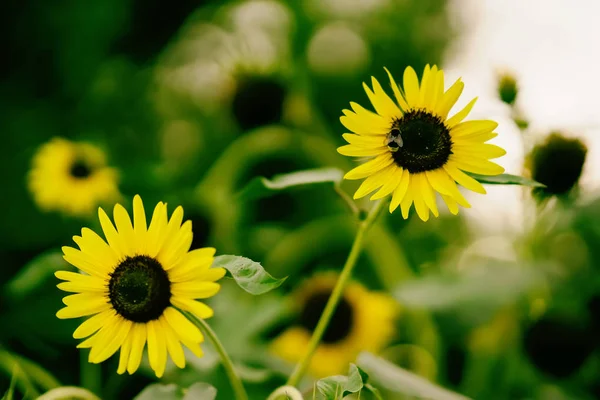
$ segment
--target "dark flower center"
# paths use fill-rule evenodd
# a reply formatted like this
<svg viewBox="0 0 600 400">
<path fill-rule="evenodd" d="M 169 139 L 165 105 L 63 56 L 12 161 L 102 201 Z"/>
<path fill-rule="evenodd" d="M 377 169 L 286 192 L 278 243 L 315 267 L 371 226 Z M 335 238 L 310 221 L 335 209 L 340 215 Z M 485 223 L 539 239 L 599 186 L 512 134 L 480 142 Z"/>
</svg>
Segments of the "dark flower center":
<svg viewBox="0 0 600 400">
<path fill-rule="evenodd" d="M 323 336 L 322 341 L 328 344 L 339 342 L 345 339 L 351 332 L 354 318 L 352 306 L 345 298 L 342 298 L 335 311 L 330 323 Z M 330 292 L 319 292 L 310 296 L 307 300 L 300 316 L 300 325 L 312 332 L 315 328 L 331 294 Z"/>
<path fill-rule="evenodd" d="M 555 317 L 548 317 L 539 320 L 525 332 L 523 340 L 525 353 L 531 362 L 540 370 L 553 377 L 561 379 L 569 376 L 576 372 L 593 352 L 595 345 L 595 336 L 590 328 L 576 321 Z"/>
<path fill-rule="evenodd" d="M 286 91 L 282 84 L 272 78 L 266 77 L 252 77 L 241 80 L 232 101 L 232 112 L 240 127 L 244 130 L 279 122 L 281 119 L 283 111 L 283 103 L 286 95 Z"/>
<path fill-rule="evenodd" d="M 424 110 L 412 110 L 393 122 L 392 127 L 386 139 L 386 143 L 396 164 L 412 173 L 417 173 L 437 169 L 445 165 L 452 152 L 452 143 L 449 131 L 440 118 Z"/>
<path fill-rule="evenodd" d="M 71 166 L 70 171 L 70 175 L 75 178 L 79 179 L 83 179 L 88 177 L 92 174 L 92 170 L 87 164 L 80 160 L 76 160 Z"/>
<path fill-rule="evenodd" d="M 550 135 L 544 144 L 536 146 L 532 152 L 532 178 L 547 186 L 536 191 L 541 194 L 552 195 L 562 195 L 568 193 L 578 182 L 582 172 L 586 158 L 587 150 L 586 146 L 579 140 L 564 137 L 556 133 Z"/>
<path fill-rule="evenodd" d="M 129 321 L 144 323 L 159 318 L 163 312 L 170 304 L 171 291 L 168 276 L 160 263 L 153 258 L 141 255 L 128 257 L 120 263 L 112 274 L 109 283 L 109 299 L 116 312 Z"/>
</svg>

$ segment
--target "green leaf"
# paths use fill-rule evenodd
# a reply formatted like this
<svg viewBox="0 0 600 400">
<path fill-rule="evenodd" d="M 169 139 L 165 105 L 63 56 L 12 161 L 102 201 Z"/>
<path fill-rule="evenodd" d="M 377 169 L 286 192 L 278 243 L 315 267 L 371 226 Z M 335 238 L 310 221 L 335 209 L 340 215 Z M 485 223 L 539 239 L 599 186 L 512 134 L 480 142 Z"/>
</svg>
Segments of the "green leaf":
<svg viewBox="0 0 600 400">
<path fill-rule="evenodd" d="M 210 384 L 202 382 L 193 383 L 188 389 L 183 389 L 174 384 L 152 384 L 148 386 L 134 398 L 136 400 L 215 400 L 218 391 Z"/>
<path fill-rule="evenodd" d="M 368 374 L 354 364 L 350 364 L 348 376 L 336 375 L 321 379 L 316 384 L 316 400 L 340 400 L 345 396 L 352 393 L 358 393 L 365 388 L 376 392 L 372 386 L 367 387 Z"/>
<path fill-rule="evenodd" d="M 63 269 L 72 269 L 69 265 L 63 258 L 62 252 L 54 250 L 42 254 L 35 258 L 23 267 L 16 276 L 9 281 L 4 287 L 3 294 L 8 301 L 15 302 L 21 301 L 33 292 L 40 286 L 46 283 L 46 280 L 52 276 L 57 271 Z"/>
<path fill-rule="evenodd" d="M 137 400 L 182 400 L 182 395 L 181 391 L 176 384 L 170 384 L 166 385 L 162 384 L 151 384 L 142 390 L 134 399 Z"/>
<path fill-rule="evenodd" d="M 279 287 L 287 278 L 277 279 L 272 276 L 263 268 L 261 264 L 244 257 L 232 255 L 223 255 L 215 257 L 212 267 L 222 267 L 226 269 L 231 276 L 242 289 L 251 294 L 256 295 L 263 294 Z"/>
<path fill-rule="evenodd" d="M 516 175 L 508 174 L 503 174 L 492 176 L 481 175 L 467 172 L 466 173 L 481 183 L 487 184 L 500 185 L 517 185 L 535 187 L 546 187 L 543 184 L 531 179 L 524 177 Z"/>
<path fill-rule="evenodd" d="M 195 383 L 188 388 L 185 395 L 182 400 L 212 400 L 216 399 L 217 393 L 216 388 L 211 385 L 203 382 Z"/>
<path fill-rule="evenodd" d="M 392 392 L 418 398 L 423 398 L 441 400 L 466 400 L 469 398 L 443 388 L 423 378 L 385 360 L 367 352 L 362 352 L 358 358 L 358 364 L 368 372 L 374 382 L 380 386 Z"/>
<path fill-rule="evenodd" d="M 256 177 L 246 185 L 238 195 L 245 200 L 256 199 L 269 196 L 277 192 L 292 188 L 296 188 L 307 185 L 319 183 L 337 183 L 341 182 L 344 172 L 336 168 L 323 168 L 319 169 L 314 169 L 292 172 L 292 173 L 277 175 L 270 179 L 263 177 Z"/>
</svg>

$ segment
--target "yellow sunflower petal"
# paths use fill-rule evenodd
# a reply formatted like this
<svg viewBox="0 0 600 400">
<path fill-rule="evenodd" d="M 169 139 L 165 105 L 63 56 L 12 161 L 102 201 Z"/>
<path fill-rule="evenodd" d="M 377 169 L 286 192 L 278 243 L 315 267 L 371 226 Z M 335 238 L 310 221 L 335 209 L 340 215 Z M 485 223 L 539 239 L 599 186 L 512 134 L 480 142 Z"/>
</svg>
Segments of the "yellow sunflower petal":
<svg viewBox="0 0 600 400">
<path fill-rule="evenodd" d="M 423 173 L 418 174 L 419 178 L 420 191 L 425 204 L 431 211 L 436 218 L 439 214 L 436 202 L 436 198 L 432 188 L 425 174 Z"/>
<path fill-rule="evenodd" d="M 153 214 L 147 233 L 147 252 L 150 257 L 155 257 L 163 243 L 168 222 L 167 213 L 167 208 L 166 204 L 159 202 L 154 209 Z"/>
<path fill-rule="evenodd" d="M 147 336 L 147 332 L 145 324 L 139 323 L 134 323 L 131 332 L 132 339 L 132 343 L 130 355 L 128 361 L 127 368 L 127 372 L 132 375 L 138 368 L 141 362 L 146 341 Z"/>
<path fill-rule="evenodd" d="M 166 360 L 166 342 L 164 337 L 164 333 L 160 330 L 160 326 L 157 322 L 157 320 L 151 320 L 146 323 L 148 350 L 148 356 L 151 368 L 155 373 L 158 378 L 162 377 L 165 367 L 164 363 L 161 366 L 161 362 L 164 352 L 164 357 Z"/>
<path fill-rule="evenodd" d="M 87 319 L 83 322 L 79 326 L 73 333 L 73 338 L 78 339 L 82 339 L 87 337 L 98 331 L 102 326 L 106 325 L 108 321 L 116 316 L 116 313 L 112 308 L 105 311 L 99 313 Z"/>
<path fill-rule="evenodd" d="M 389 153 L 380 155 L 369 161 L 351 170 L 345 174 L 344 179 L 353 180 L 365 178 L 377 172 L 393 163 L 393 159 Z"/>
<path fill-rule="evenodd" d="M 68 262 L 79 269 L 90 275 L 92 275 L 102 279 L 106 277 L 105 269 L 103 266 L 99 265 L 92 260 L 79 250 L 68 246 L 64 246 L 61 248 L 63 252 L 63 258 Z"/>
<path fill-rule="evenodd" d="M 436 109 L 438 114 L 442 119 L 446 119 L 448 114 L 462 93 L 464 88 L 464 84 L 459 78 L 444 94 L 442 98 L 438 103 Z"/>
<path fill-rule="evenodd" d="M 133 201 L 133 214 L 134 228 L 136 249 L 139 254 L 144 254 L 146 249 L 146 243 L 147 225 L 145 212 L 144 208 L 143 203 L 139 195 L 135 195 Z"/>
<path fill-rule="evenodd" d="M 191 299 L 199 299 L 208 298 L 214 296 L 220 289 L 220 284 L 212 282 L 207 282 L 200 280 L 195 280 L 197 281 L 192 281 L 176 283 L 173 283 L 171 287 L 172 293 L 173 296 L 177 296 L 184 297 Z"/>
<path fill-rule="evenodd" d="M 165 335 L 167 350 L 169 354 L 175 365 L 181 368 L 185 368 L 185 356 L 182 347 L 178 338 L 176 334 L 170 326 L 170 324 L 165 320 L 164 315 L 160 317 L 162 326 L 165 331 Z"/>
<path fill-rule="evenodd" d="M 343 110 L 344 116 L 340 116 L 340 121 L 348 130 L 361 135 L 377 135 L 379 136 L 387 134 L 390 124 L 387 120 L 378 115 L 367 110 L 355 103 L 350 103 L 353 108 L 365 110 L 360 113 L 355 113 L 349 110 Z"/>
<path fill-rule="evenodd" d="M 412 176 L 409 182 L 409 187 L 406 192 L 400 204 L 401 209 L 403 218 L 406 219 L 408 218 L 409 212 L 413 202 L 413 189 Z"/>
<path fill-rule="evenodd" d="M 105 211 L 99 207 L 98 212 L 100 223 L 106 239 L 109 245 L 116 253 L 118 259 L 124 258 L 125 256 L 129 255 L 127 252 L 127 246 L 123 242 L 117 231 Z"/>
<path fill-rule="evenodd" d="M 441 195 L 447 206 L 449 210 L 452 214 L 457 215 L 459 210 L 457 202 L 452 198 L 452 197 L 441 194 L 443 195 Z"/>
<path fill-rule="evenodd" d="M 199 277 L 201 273 L 207 271 L 211 266 L 214 259 L 213 257 L 216 251 L 214 248 L 203 248 L 190 251 L 185 256 L 181 258 L 173 268 L 168 270 L 169 277 L 172 282 L 178 282 L 191 279 L 188 277 Z"/>
<path fill-rule="evenodd" d="M 411 174 L 406 170 L 404 170 L 401 181 L 393 193 L 389 208 L 391 214 L 401 203 L 404 198 L 410 184 L 410 178 Z"/>
<path fill-rule="evenodd" d="M 389 119 L 397 118 L 401 117 L 402 113 L 396 104 L 392 100 L 384 91 L 380 84 L 375 77 L 372 77 L 372 85 L 373 89 L 372 93 L 367 85 L 363 82 L 363 86 L 370 100 L 378 114 Z"/>
<path fill-rule="evenodd" d="M 458 157 L 451 155 L 449 159 L 457 167 L 462 170 L 478 174 L 489 175 L 498 175 L 504 173 L 504 168 L 490 161 L 483 159 L 466 159 Z"/>
<path fill-rule="evenodd" d="M 179 229 L 179 230 L 168 239 L 163 247 L 156 257 L 162 265 L 165 270 L 168 270 L 174 267 L 179 259 L 188 252 L 193 240 L 192 225 L 191 221 L 186 221 Z"/>
<path fill-rule="evenodd" d="M 395 81 L 392 75 L 387 68 L 383 67 L 386 72 L 388 76 L 392 90 L 396 99 L 397 103 L 402 111 L 407 111 L 409 107 L 404 97 L 401 92 L 399 87 Z"/>
<path fill-rule="evenodd" d="M 450 176 L 453 179 L 461 185 L 466 188 L 477 193 L 486 194 L 486 190 L 478 181 L 471 177 L 466 174 L 454 166 L 454 165 L 450 163 L 443 166 L 444 169 Z"/>
<path fill-rule="evenodd" d="M 454 139 L 466 137 L 477 134 L 490 132 L 497 128 L 498 123 L 490 120 L 471 120 L 469 121 L 462 122 L 454 126 L 450 130 L 450 134 L 452 137 Z"/>
<path fill-rule="evenodd" d="M 371 196 L 370 200 L 376 200 L 385 197 L 389 195 L 397 188 L 401 181 L 403 173 L 403 169 L 394 165 L 390 167 L 391 172 L 385 184 L 380 188 L 378 192 Z"/>
<path fill-rule="evenodd" d="M 444 170 L 437 170 L 440 171 L 436 174 L 431 174 L 427 175 L 428 178 L 434 189 L 442 194 L 453 197 L 458 203 L 464 207 L 469 208 L 470 204 L 466 200 L 462 194 L 458 189 L 455 182 L 450 177 Z"/>
<path fill-rule="evenodd" d="M 212 317 L 214 315 L 214 311 L 209 307 L 203 303 L 197 301 L 182 297 L 172 297 L 171 301 L 173 305 L 182 309 L 190 312 L 197 316 L 198 318 L 205 319 Z"/>
<path fill-rule="evenodd" d="M 120 236 L 127 255 L 135 255 L 137 252 L 135 236 L 133 228 L 129 214 L 121 204 L 115 204 L 113 211 L 113 215 L 118 234 Z"/>
<path fill-rule="evenodd" d="M 131 353 L 132 342 L 133 336 L 130 330 L 120 349 L 119 361 L 118 366 L 117 373 L 120 375 L 126 372 L 129 358 Z"/>
<path fill-rule="evenodd" d="M 83 228 L 81 232 L 81 237 L 74 236 L 73 239 L 78 245 L 81 251 L 94 259 L 95 264 L 101 267 L 104 267 L 104 272 L 107 273 L 111 272 L 118 263 L 119 258 L 116 253 L 102 238 L 89 228 Z"/>
<path fill-rule="evenodd" d="M 113 355 L 123 344 L 132 326 L 132 322 L 120 317 L 117 330 L 105 345 L 101 347 L 97 345 L 93 347 L 90 353 L 90 360 L 94 363 L 101 363 Z"/>
<path fill-rule="evenodd" d="M 337 148 L 338 153 L 346 156 L 357 157 L 362 157 L 377 156 L 389 152 L 388 147 L 381 146 L 376 148 L 372 147 L 371 148 L 367 147 L 362 147 L 354 145 L 345 145 Z"/>
<path fill-rule="evenodd" d="M 366 178 L 359 187 L 352 198 L 358 199 L 363 197 L 382 186 L 386 183 L 396 169 L 390 167 L 381 170 Z"/>
<path fill-rule="evenodd" d="M 414 69 L 410 66 L 405 69 L 403 77 L 403 83 L 407 103 L 410 108 L 416 107 L 419 97 L 419 83 L 417 75 Z"/>
<path fill-rule="evenodd" d="M 470 112 L 478 98 L 476 97 L 467 104 L 462 110 L 458 112 L 453 116 L 445 122 L 446 126 L 451 129 L 456 125 L 460 123 Z"/>
<path fill-rule="evenodd" d="M 362 136 L 354 134 L 346 133 L 341 136 L 350 144 L 364 147 L 375 148 L 386 146 L 385 139 L 379 136 Z"/>
<path fill-rule="evenodd" d="M 185 317 L 178 311 L 172 307 L 167 307 L 163 313 L 165 320 L 177 334 L 179 338 L 188 342 L 194 342 L 198 343 L 203 341 L 203 336 L 197 327 Z"/>
<path fill-rule="evenodd" d="M 59 319 L 65 319 L 83 317 L 89 315 L 95 314 L 106 310 L 111 308 L 111 307 L 107 300 L 99 296 L 90 299 L 87 303 L 79 303 L 67 306 L 58 311 L 56 315 Z"/>
<path fill-rule="evenodd" d="M 505 155 L 506 151 L 502 148 L 498 146 L 491 144 L 478 144 L 480 143 L 472 144 L 462 144 L 456 143 L 453 147 L 453 151 L 456 156 L 462 158 L 469 158 L 473 157 L 489 159 L 493 159 L 501 157 Z"/>
<path fill-rule="evenodd" d="M 417 106 L 420 108 L 429 108 L 429 97 L 427 97 L 432 91 L 433 88 L 431 84 L 432 83 L 431 78 L 433 70 L 428 63 L 424 68 L 424 72 L 421 81 Z M 437 67 L 435 67 L 436 71 L 437 73 Z"/>
<path fill-rule="evenodd" d="M 438 102 L 443 98 L 444 82 L 444 74 L 441 69 L 437 71 L 434 80 L 432 84 L 433 91 L 430 97 L 430 102 L 429 106 L 431 111 L 435 112 L 437 108 Z"/>
</svg>

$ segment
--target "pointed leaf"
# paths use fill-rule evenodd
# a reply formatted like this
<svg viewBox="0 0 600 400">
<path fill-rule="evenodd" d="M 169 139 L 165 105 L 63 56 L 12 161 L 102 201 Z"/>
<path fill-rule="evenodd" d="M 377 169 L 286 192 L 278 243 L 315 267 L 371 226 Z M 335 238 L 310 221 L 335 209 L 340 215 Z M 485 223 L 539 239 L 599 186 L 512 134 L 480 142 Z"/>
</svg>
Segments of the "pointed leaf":
<svg viewBox="0 0 600 400">
<path fill-rule="evenodd" d="M 378 386 L 383 387 L 395 393 L 402 394 L 417 398 L 423 398 L 441 400 L 469 400 L 466 397 L 443 388 L 417 375 L 372 354 L 367 352 L 362 352 L 358 358 L 358 364 L 367 371 Z"/>
<path fill-rule="evenodd" d="M 319 380 L 316 384 L 316 400 L 336 400 L 341 399 L 345 396 L 352 393 L 358 393 L 362 390 L 365 389 L 376 392 L 372 386 L 367 387 L 368 374 L 354 364 L 350 364 L 348 376 L 338 375 L 332 376 Z"/>
<path fill-rule="evenodd" d="M 232 255 L 223 255 L 215 257 L 212 267 L 222 267 L 226 269 L 230 275 L 242 289 L 251 294 L 255 295 L 259 295 L 275 289 L 281 285 L 287 278 L 277 279 L 272 276 L 265 270 L 261 264 L 244 257 Z"/>
<path fill-rule="evenodd" d="M 502 185 L 517 185 L 535 187 L 546 187 L 543 184 L 531 179 L 524 177 L 516 175 L 508 174 L 503 174 L 492 176 L 481 175 L 467 172 L 466 173 L 481 183 L 485 184 Z"/>
<path fill-rule="evenodd" d="M 343 173 L 340 169 L 334 168 L 322 168 L 320 169 L 314 169 L 292 172 L 292 173 L 277 175 L 270 179 L 263 177 L 257 177 L 250 181 L 240 193 L 239 196 L 245 200 L 256 199 L 269 196 L 287 189 L 296 188 L 307 185 L 319 183 L 338 183 L 342 181 Z"/>
</svg>

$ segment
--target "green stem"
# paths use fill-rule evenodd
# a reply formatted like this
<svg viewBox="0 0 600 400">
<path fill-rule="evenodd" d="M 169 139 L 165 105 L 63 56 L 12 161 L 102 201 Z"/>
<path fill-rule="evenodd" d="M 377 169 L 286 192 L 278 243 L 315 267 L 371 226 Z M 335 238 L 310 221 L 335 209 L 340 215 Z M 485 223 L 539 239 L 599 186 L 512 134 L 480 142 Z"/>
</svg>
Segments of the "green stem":
<svg viewBox="0 0 600 400">
<path fill-rule="evenodd" d="M 89 363 L 88 358 L 88 351 L 80 351 L 80 383 L 81 387 L 85 388 L 91 392 L 99 396 L 102 385 L 101 379 L 101 366 L 98 364 Z"/>
<path fill-rule="evenodd" d="M 372 208 L 366 218 L 361 223 L 359 227 L 346 262 L 330 297 L 313 333 L 307 348 L 302 359 L 296 366 L 292 374 L 288 380 L 287 385 L 296 386 L 304 375 L 321 340 L 329 324 L 337 306 L 343 294 L 344 289 L 350 278 L 363 246 L 366 232 L 376 219 L 381 209 L 384 202 L 380 201 Z"/>
<path fill-rule="evenodd" d="M 335 184 L 334 187 L 335 192 L 337 193 L 347 206 L 354 215 L 359 215 L 360 211 L 360 210 L 356 204 L 348 194 L 341 188 L 339 184 Z"/>
<path fill-rule="evenodd" d="M 208 324 L 202 319 L 196 317 L 190 313 L 183 311 L 185 315 L 199 327 L 208 337 L 219 354 L 224 368 L 232 386 L 237 400 L 248 400 L 248 396 L 241 380 L 235 370 L 231 359 L 216 334 Z"/>
</svg>

